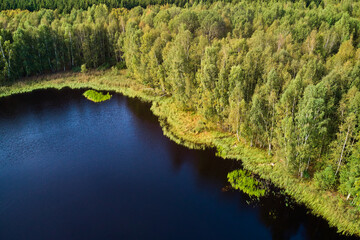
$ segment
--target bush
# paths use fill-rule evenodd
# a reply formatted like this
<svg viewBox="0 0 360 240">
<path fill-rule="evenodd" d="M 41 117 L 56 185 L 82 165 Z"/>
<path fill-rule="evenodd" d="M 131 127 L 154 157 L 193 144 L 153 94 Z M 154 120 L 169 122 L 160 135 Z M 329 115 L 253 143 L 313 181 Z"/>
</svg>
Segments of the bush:
<svg viewBox="0 0 360 240">
<path fill-rule="evenodd" d="M 303 172 L 303 177 L 306 179 L 310 179 L 310 173 L 306 170 L 304 171 Z"/>
<path fill-rule="evenodd" d="M 81 73 L 86 73 L 87 71 L 86 64 L 82 64 L 81 67 Z"/>
<path fill-rule="evenodd" d="M 110 64 L 109 63 L 105 63 L 101 65 L 97 68 L 97 70 L 102 71 L 104 71 L 110 68 Z"/>
<path fill-rule="evenodd" d="M 111 71 L 113 75 L 118 75 L 119 74 L 119 70 L 114 66 L 112 68 L 111 66 Z"/>
<path fill-rule="evenodd" d="M 323 190 L 328 190 L 332 189 L 335 185 L 336 181 L 335 173 L 332 167 L 330 165 L 323 170 L 318 172 L 314 174 L 315 185 L 319 188 Z"/>
<path fill-rule="evenodd" d="M 81 68 L 77 66 L 75 67 L 74 68 L 73 66 L 72 71 L 78 73 L 76 72 L 81 72 Z"/>
<path fill-rule="evenodd" d="M 116 65 L 116 68 L 120 70 L 122 69 L 126 69 L 127 68 L 126 65 L 125 61 L 120 61 L 122 62 L 118 62 Z"/>
</svg>

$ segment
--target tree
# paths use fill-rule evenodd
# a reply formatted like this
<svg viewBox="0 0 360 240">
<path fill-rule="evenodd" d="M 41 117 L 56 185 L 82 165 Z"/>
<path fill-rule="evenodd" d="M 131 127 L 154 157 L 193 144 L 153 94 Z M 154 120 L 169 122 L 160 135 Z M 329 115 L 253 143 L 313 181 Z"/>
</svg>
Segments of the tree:
<svg viewBox="0 0 360 240">
<path fill-rule="evenodd" d="M 360 122 L 359 113 L 360 115 L 360 93 L 356 87 L 352 87 L 348 92 L 342 100 L 340 104 L 339 111 L 340 125 L 339 130 L 336 138 L 332 143 L 332 155 L 336 163 L 336 168 L 335 175 L 337 175 L 343 163 L 345 158 L 351 154 L 354 141 L 356 126 L 358 126 Z"/>
<path fill-rule="evenodd" d="M 236 65 L 231 67 L 228 79 L 229 85 L 229 89 L 230 91 L 233 90 L 237 87 L 237 93 L 239 98 L 242 99 L 247 100 L 249 96 L 248 95 L 248 89 L 247 82 L 245 78 L 245 72 L 241 66 L 240 65 Z"/>
<path fill-rule="evenodd" d="M 226 32 L 226 26 L 224 21 L 219 14 L 214 11 L 203 11 L 202 13 L 203 15 L 201 21 L 201 29 L 203 33 L 207 37 L 209 41 L 213 40 L 215 38 L 220 38 L 225 36 Z"/>
<path fill-rule="evenodd" d="M 153 70 L 157 71 L 155 69 L 157 65 L 153 65 L 156 64 L 157 58 L 154 58 L 154 52 L 151 52 L 152 48 L 153 50 L 155 40 L 159 37 L 160 33 L 153 29 L 149 29 L 151 30 L 146 30 L 141 38 L 140 49 L 141 54 L 140 55 L 140 62 L 138 67 L 137 68 L 139 72 L 139 77 L 144 84 L 148 85 L 153 87 L 156 77 L 153 71 Z"/>
<path fill-rule="evenodd" d="M 340 171 L 340 180 L 339 191 L 343 194 L 347 196 L 347 200 L 349 200 L 351 196 L 352 197 L 357 198 L 357 202 L 359 199 L 360 195 L 359 197 L 360 163 L 360 142 L 358 141 L 354 147 L 352 154 L 348 159 L 347 163 L 345 165 Z M 360 132 L 358 132 L 356 136 L 356 140 L 360 140 Z M 359 202 L 358 201 L 358 206 L 359 206 Z"/>
<path fill-rule="evenodd" d="M 245 125 L 247 109 L 247 105 L 243 97 L 242 96 L 241 89 L 241 85 L 242 84 L 238 83 L 232 92 L 230 96 L 230 103 L 229 120 L 228 120 L 232 130 L 235 132 L 238 139 L 239 140 L 245 130 Z"/>
<path fill-rule="evenodd" d="M 133 21 L 129 21 L 126 26 L 126 32 L 124 44 L 124 49 L 126 49 L 124 56 L 125 56 L 126 64 L 129 70 L 135 77 L 136 78 L 140 79 L 139 69 L 140 65 L 140 51 L 141 37 L 143 33 L 138 27 L 138 25 Z"/>
<path fill-rule="evenodd" d="M 296 163 L 298 166 L 298 172 L 300 177 L 302 177 L 305 170 L 307 170 L 311 162 L 318 154 L 319 150 L 320 150 L 318 146 L 321 146 L 321 142 L 322 138 L 327 132 L 326 125 L 328 121 L 325 116 L 326 107 L 324 97 L 325 99 L 325 92 L 324 85 L 320 82 L 317 86 L 310 85 L 305 89 L 303 98 L 300 102 L 299 106 L 299 110 L 295 117 L 296 123 L 296 127 L 298 143 L 296 149 L 297 149 L 296 158 Z"/>
<path fill-rule="evenodd" d="M 192 35 L 190 31 L 184 29 L 186 28 L 181 28 L 180 32 L 176 37 L 172 46 L 167 55 L 165 56 L 166 60 L 165 64 L 167 69 L 168 74 L 167 79 L 171 86 L 173 95 L 179 102 L 185 106 L 189 102 L 187 102 L 191 97 L 191 90 L 193 82 L 193 75 L 191 65 L 190 55 L 190 51 Z"/>
<path fill-rule="evenodd" d="M 5 41 L 1 35 L 0 37 L 0 52 L 1 58 L 0 65 L 2 69 L 0 78 L 0 82 L 4 82 L 6 80 L 11 78 L 12 77 L 11 70 L 11 56 L 10 41 Z"/>
<path fill-rule="evenodd" d="M 216 112 L 215 107 L 215 101 L 217 101 L 215 92 L 216 82 L 218 81 L 218 77 L 219 71 L 217 65 L 219 47 L 215 45 L 216 46 L 211 46 L 206 48 L 204 57 L 202 58 L 201 65 L 200 77 L 201 85 L 203 91 L 202 94 L 202 102 L 204 115 L 207 119 L 211 119 L 215 117 Z"/>
</svg>

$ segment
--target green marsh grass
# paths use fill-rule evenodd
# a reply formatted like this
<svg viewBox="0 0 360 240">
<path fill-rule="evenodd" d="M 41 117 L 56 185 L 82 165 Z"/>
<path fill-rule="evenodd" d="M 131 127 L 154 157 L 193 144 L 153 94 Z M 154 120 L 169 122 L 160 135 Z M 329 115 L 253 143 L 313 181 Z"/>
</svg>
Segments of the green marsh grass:
<svg viewBox="0 0 360 240">
<path fill-rule="evenodd" d="M 105 94 L 98 92 L 94 90 L 86 90 L 83 95 L 89 100 L 97 103 L 100 102 L 106 101 L 110 99 L 111 99 L 112 95 L 108 94 L 110 93 Z"/>
<path fill-rule="evenodd" d="M 264 196 L 266 192 L 265 188 L 262 187 L 260 182 L 252 176 L 252 174 L 248 171 L 240 169 L 228 173 L 227 177 L 229 182 L 233 188 L 241 191 L 247 194 L 251 197 L 259 198 L 260 197 Z"/>
</svg>

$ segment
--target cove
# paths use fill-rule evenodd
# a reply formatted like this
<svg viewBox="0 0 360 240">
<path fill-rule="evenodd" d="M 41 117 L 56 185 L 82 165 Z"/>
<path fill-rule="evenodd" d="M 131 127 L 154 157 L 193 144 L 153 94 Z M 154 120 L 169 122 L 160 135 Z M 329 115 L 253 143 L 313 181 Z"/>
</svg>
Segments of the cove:
<svg viewBox="0 0 360 240">
<path fill-rule="evenodd" d="M 13 96 L 0 99 L 0 239 L 190 239 L 224 239 L 228 238 L 251 239 L 351 239 L 340 235 L 322 219 L 307 213 L 307 209 L 293 203 L 286 197 L 280 194 L 270 194 L 259 201 L 253 201 L 246 195 L 236 191 L 221 191 L 229 185 L 226 177 L 228 172 L 242 167 L 239 162 L 217 158 L 213 150 L 189 150 L 172 142 L 164 136 L 157 119 L 151 112 L 148 104 L 116 94 L 108 101 L 101 103 L 93 103 L 82 96 L 83 90 L 64 89 L 60 91 L 51 89 Z"/>
</svg>

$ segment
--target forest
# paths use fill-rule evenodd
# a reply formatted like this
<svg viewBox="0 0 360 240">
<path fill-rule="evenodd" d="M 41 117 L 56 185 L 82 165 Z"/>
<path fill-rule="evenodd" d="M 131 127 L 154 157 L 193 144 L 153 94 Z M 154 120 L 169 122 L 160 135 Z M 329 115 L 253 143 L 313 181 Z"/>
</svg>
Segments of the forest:
<svg viewBox="0 0 360 240">
<path fill-rule="evenodd" d="M 342 195 L 345 203 L 354 207 L 360 217 L 360 28 L 360 2 L 346 0 L 339 3 L 335 1 L 310 2 L 300 1 L 261 1 L 217 2 L 210 4 L 195 3 L 185 7 L 167 4 L 143 7 L 139 6 L 128 9 L 114 1 L 114 5 L 94 5 L 84 10 L 88 4 L 76 10 L 67 9 L 63 11 L 44 9 L 32 12 L 27 10 L 5 10 L 0 13 L 0 85 L 10 84 L 24 77 L 69 70 L 77 71 L 82 66 L 90 69 L 127 68 L 130 78 L 173 98 L 182 109 L 201 114 L 206 120 L 205 126 L 218 128 L 236 135 L 239 140 L 251 146 L 266 150 L 269 156 L 284 164 L 289 172 L 298 178 L 313 182 L 321 190 L 335 191 Z M 11 4 L 5 1 L 1 8 L 13 8 Z M 30 6 L 38 1 L 26 1 Z M 42 7 L 49 7 L 44 0 Z M 14 4 L 26 4 L 17 0 Z M 56 0 L 52 7 L 58 8 Z"/>
<path fill-rule="evenodd" d="M 56 10 L 63 13 L 70 13 L 74 9 L 81 9 L 85 10 L 95 4 L 104 4 L 111 8 L 125 8 L 130 9 L 137 6 L 146 7 L 149 5 L 153 5 L 157 4 L 161 5 L 168 4 L 174 4 L 177 6 L 183 7 L 186 5 L 188 6 L 201 1 L 177 0 L 70 0 L 66 1 L 60 0 L 3 0 L 0 4 L 0 10 L 19 9 L 32 11 L 39 10 L 43 8 Z M 210 4 L 217 0 L 207 0 L 202 2 Z M 225 0 L 225 2 L 233 2 L 236 0 Z"/>
</svg>

